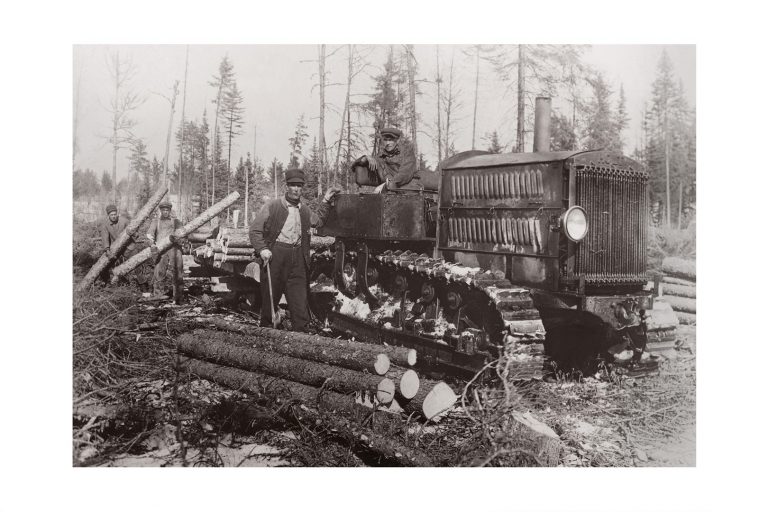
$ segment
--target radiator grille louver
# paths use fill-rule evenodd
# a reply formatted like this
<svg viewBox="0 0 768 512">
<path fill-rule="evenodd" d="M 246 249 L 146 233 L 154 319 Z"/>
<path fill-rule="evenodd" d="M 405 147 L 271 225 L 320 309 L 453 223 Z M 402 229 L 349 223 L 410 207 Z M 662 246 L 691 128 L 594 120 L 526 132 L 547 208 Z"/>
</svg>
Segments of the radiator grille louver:
<svg viewBox="0 0 768 512">
<path fill-rule="evenodd" d="M 588 284 L 643 284 L 647 281 L 646 268 L 648 212 L 648 177 L 645 172 L 600 166 L 585 166 L 576 169 L 576 203 L 585 209 L 589 224 L 589 230 L 584 241 L 578 244 L 574 269 L 575 277 L 583 276 Z"/>
</svg>

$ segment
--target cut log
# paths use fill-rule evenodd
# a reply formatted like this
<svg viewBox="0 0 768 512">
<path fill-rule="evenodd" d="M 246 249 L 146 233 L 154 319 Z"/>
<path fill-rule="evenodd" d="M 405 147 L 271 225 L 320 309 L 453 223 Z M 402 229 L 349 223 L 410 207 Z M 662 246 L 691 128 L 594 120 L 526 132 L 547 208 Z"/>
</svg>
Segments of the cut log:
<svg viewBox="0 0 768 512">
<path fill-rule="evenodd" d="M 686 325 L 696 325 L 696 314 L 692 313 L 680 312 L 676 312 L 680 323 Z"/>
<path fill-rule="evenodd" d="M 390 364 L 388 357 L 383 354 L 374 354 L 368 350 L 362 350 L 340 346 L 332 347 L 325 344 L 316 342 L 317 338 L 298 336 L 291 332 L 279 331 L 272 329 L 265 329 L 263 334 L 257 335 L 244 335 L 212 330 L 197 330 L 194 335 L 206 341 L 218 341 L 244 347 L 248 347 L 331 365 L 390 378 L 388 372 Z"/>
<path fill-rule="evenodd" d="M 255 253 L 254 249 L 249 248 L 230 247 L 225 244 L 222 250 L 227 256 L 249 256 L 253 257 Z"/>
<path fill-rule="evenodd" d="M 104 253 L 91 268 L 77 287 L 77 292 L 82 292 L 91 286 L 99 275 L 104 271 L 115 258 L 129 243 L 132 237 L 161 201 L 163 197 L 167 194 L 168 190 L 167 185 L 161 184 L 156 190 L 145 205 L 139 210 L 134 218 L 129 222 L 124 230 L 110 246 L 111 258 Z"/>
<path fill-rule="evenodd" d="M 223 257 L 222 258 L 222 263 L 229 262 L 250 262 L 254 260 L 253 256 L 239 255 L 231 255 L 226 253 L 222 253 Z"/>
<path fill-rule="evenodd" d="M 669 295 L 670 296 L 664 295 L 663 300 L 668 303 L 669 303 L 673 310 L 677 312 L 696 313 L 696 299 L 690 298 L 680 297 Z"/>
<path fill-rule="evenodd" d="M 387 458 L 408 466 L 434 466 L 433 461 L 420 450 L 405 446 L 395 438 L 376 435 L 377 431 L 392 436 L 402 430 L 403 422 L 399 417 L 391 414 L 383 413 L 372 416 L 372 410 L 356 403 L 354 397 L 316 388 L 276 377 L 223 366 L 190 358 L 183 358 L 179 367 L 180 372 L 189 373 L 224 386 L 288 405 L 277 410 L 283 418 L 295 424 L 325 422 L 339 432 L 343 432 L 351 444 L 369 449 Z M 290 402 L 302 401 L 308 407 L 290 406 Z M 314 408 L 325 414 L 318 414 L 306 407 Z M 370 422 L 373 430 L 366 428 Z"/>
<path fill-rule="evenodd" d="M 537 419 L 528 412 L 524 413 L 517 411 L 513 411 L 510 416 L 510 428 L 502 434 L 507 439 L 512 438 L 515 446 L 533 453 L 542 465 L 548 467 L 554 467 L 558 465 L 563 448 L 563 445 L 558 435 L 548 426 Z"/>
<path fill-rule="evenodd" d="M 427 420 L 430 420 L 450 409 L 455 403 L 458 397 L 450 387 L 443 382 L 438 382 L 433 386 L 421 384 L 417 393 L 411 400 L 400 404 L 400 405 L 407 414 L 415 414 Z"/>
<path fill-rule="evenodd" d="M 252 248 L 252 246 L 247 231 L 244 233 L 233 233 L 229 235 L 222 238 L 222 241 L 227 245 L 231 247 L 239 247 Z"/>
<path fill-rule="evenodd" d="M 416 394 L 419 388 L 419 378 L 417 373 L 413 370 L 395 366 L 392 366 L 386 374 L 385 376 L 394 382 L 397 389 L 396 397 L 401 399 L 408 400 L 412 399 Z"/>
<path fill-rule="evenodd" d="M 666 276 L 662 276 L 662 283 L 667 284 L 672 284 L 684 286 L 695 287 L 697 282 L 693 281 L 674 277 Z"/>
<path fill-rule="evenodd" d="M 188 240 L 193 243 L 204 243 L 210 238 L 211 234 L 210 232 L 206 233 L 196 232 L 188 235 Z"/>
<path fill-rule="evenodd" d="M 239 199 L 239 193 L 235 191 L 223 199 L 206 210 L 200 215 L 182 227 L 175 230 L 173 234 L 177 238 L 184 238 L 190 233 L 194 231 L 233 204 Z M 152 257 L 151 249 L 148 247 L 143 250 L 112 270 L 112 284 L 116 283 L 120 276 L 122 276 L 132 271 L 142 263 Z M 155 243 L 160 254 L 164 253 L 173 246 L 168 238 L 164 238 Z"/>
<path fill-rule="evenodd" d="M 177 343 L 179 351 L 190 356 L 229 366 L 237 367 L 242 369 L 259 371 L 275 376 L 317 387 L 323 387 L 344 393 L 366 391 L 375 396 L 380 403 L 389 403 L 394 397 L 394 383 L 386 378 L 343 368 L 266 351 L 236 345 L 216 339 L 212 339 L 195 331 L 178 336 Z"/>
<path fill-rule="evenodd" d="M 662 272 L 667 275 L 674 277 L 695 281 L 696 281 L 696 264 L 694 260 L 686 260 L 681 258 L 671 257 L 663 258 L 662 265 Z"/>
<path fill-rule="evenodd" d="M 674 296 L 692 298 L 696 298 L 696 291 L 695 287 L 666 283 L 662 284 L 662 296 Z"/>
<path fill-rule="evenodd" d="M 350 350 L 366 350 L 375 354 L 385 354 L 391 363 L 402 366 L 412 366 L 416 364 L 417 354 L 416 350 L 407 348 L 335 339 L 295 332 L 289 333 L 293 338 L 332 348 L 344 348 Z M 192 320 L 202 325 L 211 325 L 221 330 L 259 336 L 275 337 L 275 336 L 288 336 L 288 331 L 278 331 L 278 335 L 275 330 L 241 322 L 231 321 L 216 317 L 196 317 Z"/>
</svg>

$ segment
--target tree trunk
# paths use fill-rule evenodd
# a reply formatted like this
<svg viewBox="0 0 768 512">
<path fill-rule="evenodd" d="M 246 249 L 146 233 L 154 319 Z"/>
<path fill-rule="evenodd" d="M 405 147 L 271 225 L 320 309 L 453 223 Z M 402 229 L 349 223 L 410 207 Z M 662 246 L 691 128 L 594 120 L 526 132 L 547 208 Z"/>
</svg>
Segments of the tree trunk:
<svg viewBox="0 0 768 512">
<path fill-rule="evenodd" d="M 409 107 L 409 117 L 412 140 L 412 144 L 414 149 L 414 154 L 418 160 L 420 154 L 419 154 L 417 138 L 417 125 L 416 102 L 415 67 L 413 63 L 413 45 L 406 45 L 407 57 L 408 78 L 409 98 L 410 103 Z"/>
<path fill-rule="evenodd" d="M 119 58 L 119 52 L 117 52 L 115 62 L 115 91 L 114 102 L 113 123 L 113 132 L 112 143 L 113 147 L 112 160 L 113 201 L 117 207 L 117 195 L 118 183 L 116 175 L 117 163 L 118 142 L 117 137 L 118 124 L 119 120 L 118 113 L 119 91 L 120 81 Z"/>
<path fill-rule="evenodd" d="M 175 113 L 175 103 L 178 92 L 178 87 L 179 83 L 177 79 L 174 84 L 173 89 L 173 95 L 171 101 L 171 105 L 169 119 L 166 142 L 165 152 L 163 161 L 164 171 L 164 180 L 167 186 L 168 184 L 168 162 L 172 130 L 174 113 Z"/>
<path fill-rule="evenodd" d="M 414 414 L 428 420 L 432 419 L 451 408 L 455 403 L 458 397 L 448 385 L 443 382 L 438 382 L 433 385 L 420 385 L 417 393 L 410 401 L 400 404 L 404 411 L 408 414 Z"/>
<path fill-rule="evenodd" d="M 438 114 L 437 119 L 438 141 L 438 163 L 442 161 L 443 157 L 442 144 L 442 128 L 441 111 L 442 107 L 441 100 L 441 88 L 440 86 L 441 80 L 439 68 L 439 45 L 436 45 L 436 70 L 437 76 L 436 80 L 437 90 L 437 112 Z"/>
<path fill-rule="evenodd" d="M 205 359 L 219 364 L 230 365 L 243 369 L 259 371 L 316 387 L 322 387 L 343 393 L 366 392 L 382 403 L 390 403 L 394 397 L 394 383 L 389 379 L 347 369 L 256 349 L 237 345 L 217 339 L 209 339 L 197 331 L 192 333 L 185 333 L 177 339 L 178 349 L 183 353 L 190 356 Z"/>
<path fill-rule="evenodd" d="M 374 375 L 385 375 L 389 378 L 388 372 L 390 365 L 388 356 L 382 354 L 374 354 L 370 351 L 365 349 L 352 349 L 342 346 L 332 347 L 322 343 L 317 343 L 318 338 L 294 337 L 295 333 L 283 331 L 267 330 L 261 336 L 243 335 L 211 330 L 199 330 L 194 333 L 195 337 L 205 339 L 208 343 L 215 341 L 222 343 L 252 348 L 265 352 L 272 352 L 298 358 L 327 364 Z"/>
<path fill-rule="evenodd" d="M 525 45 L 520 44 L 518 47 L 518 74 L 517 107 L 517 129 L 516 152 L 525 152 L 525 64 L 526 60 L 525 51 Z"/>
<path fill-rule="evenodd" d="M 667 296 L 671 295 L 674 296 L 692 298 L 696 298 L 696 291 L 695 287 L 668 283 L 663 283 L 663 296 Z"/>
<path fill-rule="evenodd" d="M 258 397 L 265 397 L 276 402 L 289 404 L 297 400 L 302 401 L 307 407 L 290 406 L 279 409 L 281 415 L 290 422 L 301 424 L 323 422 L 330 423 L 333 428 L 343 433 L 354 446 L 361 446 L 378 453 L 383 456 L 409 466 L 434 466 L 432 460 L 419 450 L 405 446 L 396 439 L 376 435 L 376 429 L 392 436 L 402 430 L 403 422 L 396 416 L 385 413 L 372 415 L 372 410 L 356 403 L 354 397 L 312 387 L 271 376 L 222 366 L 194 359 L 183 358 L 179 368 L 179 372 L 190 373 L 233 389 L 245 391 Z M 315 408 L 323 414 L 319 415 L 306 407 Z M 365 428 L 370 421 L 373 431 Z"/>
<path fill-rule="evenodd" d="M 221 260 L 222 263 L 227 262 L 250 262 L 254 261 L 254 257 L 251 255 L 238 255 L 230 254 L 223 252 L 222 253 L 223 256 Z"/>
<path fill-rule="evenodd" d="M 694 315 L 696 312 L 696 299 L 692 298 L 680 297 L 672 295 L 665 295 L 662 300 L 670 305 L 675 312 L 693 313 Z"/>
<path fill-rule="evenodd" d="M 408 400 L 412 399 L 417 394 L 420 384 L 420 380 L 418 374 L 413 370 L 400 367 L 391 367 L 385 376 L 390 379 L 395 383 L 397 390 L 396 396 L 403 399 Z"/>
<path fill-rule="evenodd" d="M 528 413 L 522 413 L 518 411 L 513 411 L 510 416 L 509 429 L 505 429 L 502 435 L 513 440 L 514 446 L 533 453 L 541 464 L 546 467 L 554 467 L 559 464 L 560 456 L 563 449 L 563 445 L 558 435 L 549 427 Z"/>
<path fill-rule="evenodd" d="M 479 81 L 480 59 L 480 47 L 478 44 L 476 47 L 476 75 L 474 97 L 473 117 L 472 138 L 472 150 L 475 150 L 476 132 L 476 123 L 477 115 L 478 97 Z"/>
<path fill-rule="evenodd" d="M 222 247 L 222 252 L 228 256 L 252 256 L 256 253 L 253 248 L 243 247 L 230 247 L 226 245 Z"/>
<path fill-rule="evenodd" d="M 224 80 L 222 76 L 219 86 L 217 94 L 215 115 L 212 135 L 211 148 L 211 172 L 212 176 L 211 195 L 211 204 L 215 204 L 215 174 L 217 165 L 216 158 L 216 152 L 218 145 L 218 120 L 221 96 L 224 83 Z"/>
<path fill-rule="evenodd" d="M 663 259 L 662 264 L 662 272 L 667 275 L 692 281 L 696 281 L 696 266 L 695 261 L 674 257 L 668 257 Z"/>
<path fill-rule="evenodd" d="M 174 236 L 178 238 L 182 238 L 195 231 L 222 211 L 228 206 L 234 203 L 239 198 L 239 194 L 235 191 L 203 212 L 202 214 L 174 232 Z M 113 268 L 111 283 L 116 283 L 120 276 L 124 275 L 132 271 L 142 263 L 150 258 L 152 255 L 150 248 L 148 247 L 135 255 L 125 262 L 117 267 Z M 172 245 L 169 239 L 165 238 L 157 241 L 156 245 L 160 254 L 170 249 Z"/>
<path fill-rule="evenodd" d="M 148 201 L 128 224 L 125 229 L 112 244 L 110 247 L 110 251 L 113 256 L 110 259 L 105 253 L 101 256 L 78 285 L 77 291 L 82 292 L 92 285 L 95 280 L 101 273 L 129 243 L 132 237 L 161 201 L 168 191 L 167 187 L 162 183 L 153 194 Z"/>
<path fill-rule="evenodd" d="M 185 210 L 183 207 L 183 181 L 184 169 L 183 160 L 185 137 L 185 111 L 186 99 L 187 85 L 188 65 L 189 45 L 186 46 L 185 63 L 185 70 L 183 87 L 182 104 L 181 127 L 181 137 L 180 146 L 179 165 L 178 186 L 178 210 L 180 217 Z"/>
<path fill-rule="evenodd" d="M 290 337 L 298 341 L 337 350 L 353 351 L 366 351 L 374 356 L 384 354 L 388 357 L 391 363 L 403 366 L 414 365 L 416 361 L 416 350 L 403 347 L 395 347 L 376 344 L 359 342 L 336 339 L 296 332 L 291 332 Z M 275 330 L 250 324 L 222 319 L 217 317 L 194 317 L 193 321 L 199 324 L 207 326 L 213 326 L 221 330 L 240 333 L 255 337 L 275 337 Z M 283 333 L 287 336 L 287 331 L 277 331 Z"/>
<path fill-rule="evenodd" d="M 326 178 L 326 187 L 330 187 L 330 179 L 325 175 L 326 171 L 325 166 L 325 136 L 324 132 L 325 112 L 325 45 L 321 44 L 319 47 L 319 61 L 320 109 L 318 142 L 319 146 L 319 162 L 317 190 L 318 197 L 322 197 L 322 179 Z"/>
<path fill-rule="evenodd" d="M 695 281 L 673 277 L 667 276 L 662 276 L 662 283 L 667 284 L 672 284 L 681 286 L 694 287 L 694 289 L 696 285 Z"/>
</svg>

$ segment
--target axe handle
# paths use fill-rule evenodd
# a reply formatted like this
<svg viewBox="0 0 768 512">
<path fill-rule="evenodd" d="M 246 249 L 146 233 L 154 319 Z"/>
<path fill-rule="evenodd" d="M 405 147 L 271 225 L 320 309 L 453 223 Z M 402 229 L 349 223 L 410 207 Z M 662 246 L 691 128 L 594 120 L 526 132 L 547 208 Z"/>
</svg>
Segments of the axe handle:
<svg viewBox="0 0 768 512">
<path fill-rule="evenodd" d="M 279 324 L 279 320 L 277 317 L 273 297 L 273 291 L 272 286 L 270 266 L 270 262 L 267 262 L 266 267 L 268 280 L 270 307 L 272 319 L 273 328 L 277 329 Z"/>
</svg>

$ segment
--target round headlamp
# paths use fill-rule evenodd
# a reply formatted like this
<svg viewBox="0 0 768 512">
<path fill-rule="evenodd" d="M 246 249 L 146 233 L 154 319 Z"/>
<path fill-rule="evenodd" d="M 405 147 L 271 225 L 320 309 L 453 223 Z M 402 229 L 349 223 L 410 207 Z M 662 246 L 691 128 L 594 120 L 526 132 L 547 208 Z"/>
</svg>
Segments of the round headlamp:
<svg viewBox="0 0 768 512">
<path fill-rule="evenodd" d="M 584 209 L 579 206 L 571 206 L 563 215 L 561 224 L 568 239 L 574 242 L 580 242 L 586 236 L 588 229 L 588 221 Z"/>
</svg>

